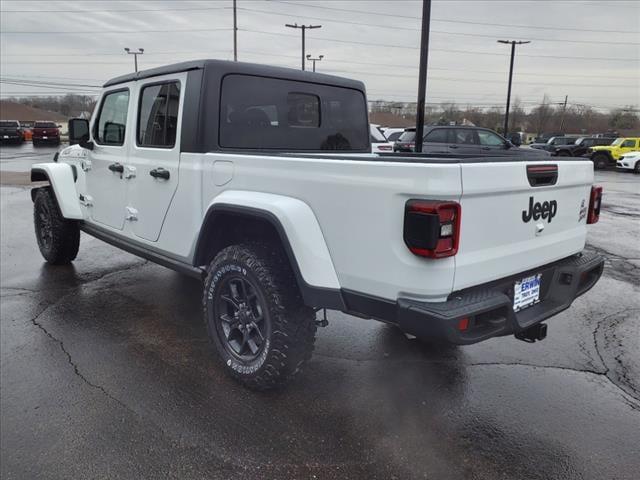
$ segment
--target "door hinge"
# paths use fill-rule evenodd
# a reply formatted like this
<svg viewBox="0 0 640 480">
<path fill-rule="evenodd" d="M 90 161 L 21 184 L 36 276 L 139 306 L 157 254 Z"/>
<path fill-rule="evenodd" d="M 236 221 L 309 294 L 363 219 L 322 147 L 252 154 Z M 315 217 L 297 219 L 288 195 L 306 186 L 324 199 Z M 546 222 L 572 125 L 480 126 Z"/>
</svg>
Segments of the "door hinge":
<svg viewBox="0 0 640 480">
<path fill-rule="evenodd" d="M 126 221 L 137 221 L 138 219 L 138 210 L 132 207 L 126 207 L 126 211 L 127 213 L 125 217 Z"/>
<path fill-rule="evenodd" d="M 93 199 L 91 196 L 87 195 L 80 194 L 79 196 L 79 200 L 81 204 L 87 207 L 89 207 L 93 206 Z"/>
<path fill-rule="evenodd" d="M 137 177 L 136 176 L 136 167 L 132 166 L 126 166 L 125 168 L 124 177 L 125 179 L 129 179 Z"/>
</svg>

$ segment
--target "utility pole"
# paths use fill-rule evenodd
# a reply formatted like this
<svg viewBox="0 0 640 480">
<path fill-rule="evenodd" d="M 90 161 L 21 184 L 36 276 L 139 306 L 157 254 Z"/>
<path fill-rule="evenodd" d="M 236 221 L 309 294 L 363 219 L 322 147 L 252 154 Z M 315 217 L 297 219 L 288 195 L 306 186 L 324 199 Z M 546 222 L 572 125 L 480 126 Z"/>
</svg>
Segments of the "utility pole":
<svg viewBox="0 0 640 480">
<path fill-rule="evenodd" d="M 508 125 L 510 102 L 513 70 L 515 51 L 515 46 L 518 45 L 532 43 L 529 41 L 517 41 L 499 40 L 496 42 L 504 44 L 511 44 L 511 50 L 510 65 L 508 86 L 507 101 L 506 106 L 504 127 L 503 131 L 503 135 L 506 139 L 508 132 Z"/>
<path fill-rule="evenodd" d="M 565 119 L 566 107 L 567 107 L 568 95 L 565 95 L 565 99 L 564 101 L 562 115 L 561 119 L 560 132 L 563 132 Z"/>
<path fill-rule="evenodd" d="M 300 29 L 302 30 L 302 70 L 305 71 L 305 33 L 306 29 L 314 29 L 321 28 L 323 25 L 299 25 L 296 23 L 292 24 L 285 24 L 286 27 Z"/>
<path fill-rule="evenodd" d="M 134 55 L 134 62 L 135 72 L 138 72 L 138 66 L 137 57 L 138 55 L 142 55 L 144 53 L 144 49 L 139 47 L 137 52 L 132 51 L 128 48 L 125 47 L 124 50 L 125 50 L 127 54 L 131 54 Z"/>
<path fill-rule="evenodd" d="M 307 56 L 306 54 L 306 59 L 313 62 L 313 72 L 316 72 L 316 63 L 317 61 L 321 61 L 323 59 L 324 55 L 320 55 L 316 58 L 312 57 L 309 53 Z"/>
<path fill-rule="evenodd" d="M 237 62 L 237 15 L 236 0 L 233 0 L 233 35 L 234 57 L 234 61 Z"/>
<path fill-rule="evenodd" d="M 428 55 L 430 24 L 431 0 L 423 0 L 422 17 L 421 42 L 418 93 L 416 122 L 415 152 L 419 153 L 422 152 L 423 142 L 425 103 L 427 75 Z"/>
</svg>

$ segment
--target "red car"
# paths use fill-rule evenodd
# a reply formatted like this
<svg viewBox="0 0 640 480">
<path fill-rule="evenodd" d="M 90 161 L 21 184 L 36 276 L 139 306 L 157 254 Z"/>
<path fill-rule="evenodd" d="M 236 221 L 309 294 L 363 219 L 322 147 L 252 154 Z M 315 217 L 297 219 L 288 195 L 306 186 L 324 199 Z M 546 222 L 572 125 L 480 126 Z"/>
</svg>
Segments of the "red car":
<svg viewBox="0 0 640 480">
<path fill-rule="evenodd" d="M 48 143 L 59 145 L 60 143 L 60 135 L 59 126 L 53 122 L 47 121 L 36 121 L 32 130 L 32 140 L 34 146 L 41 144 Z"/>
</svg>

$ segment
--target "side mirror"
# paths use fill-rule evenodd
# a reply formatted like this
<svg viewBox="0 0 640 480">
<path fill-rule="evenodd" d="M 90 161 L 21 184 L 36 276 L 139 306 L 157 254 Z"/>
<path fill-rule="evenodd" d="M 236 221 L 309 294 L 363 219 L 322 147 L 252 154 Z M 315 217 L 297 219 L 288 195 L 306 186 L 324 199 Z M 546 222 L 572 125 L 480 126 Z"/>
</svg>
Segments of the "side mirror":
<svg viewBox="0 0 640 480">
<path fill-rule="evenodd" d="M 506 140 L 504 146 L 505 149 L 509 149 L 516 146 L 511 142 L 512 141 Z"/>
<path fill-rule="evenodd" d="M 68 126 L 69 134 L 69 145 L 79 144 L 82 147 L 93 151 L 93 142 L 90 141 L 89 128 L 89 123 L 87 119 L 74 118 L 69 120 Z"/>
</svg>

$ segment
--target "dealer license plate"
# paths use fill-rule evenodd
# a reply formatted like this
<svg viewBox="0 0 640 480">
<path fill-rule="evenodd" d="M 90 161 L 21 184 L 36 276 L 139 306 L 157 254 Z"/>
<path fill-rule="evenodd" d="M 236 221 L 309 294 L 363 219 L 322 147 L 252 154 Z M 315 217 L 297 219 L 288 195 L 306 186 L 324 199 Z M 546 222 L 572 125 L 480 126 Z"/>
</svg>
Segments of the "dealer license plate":
<svg viewBox="0 0 640 480">
<path fill-rule="evenodd" d="M 539 302 L 540 295 L 541 273 L 533 276 L 523 278 L 519 281 L 515 282 L 514 289 L 513 309 L 516 312 L 531 306 Z"/>
</svg>

